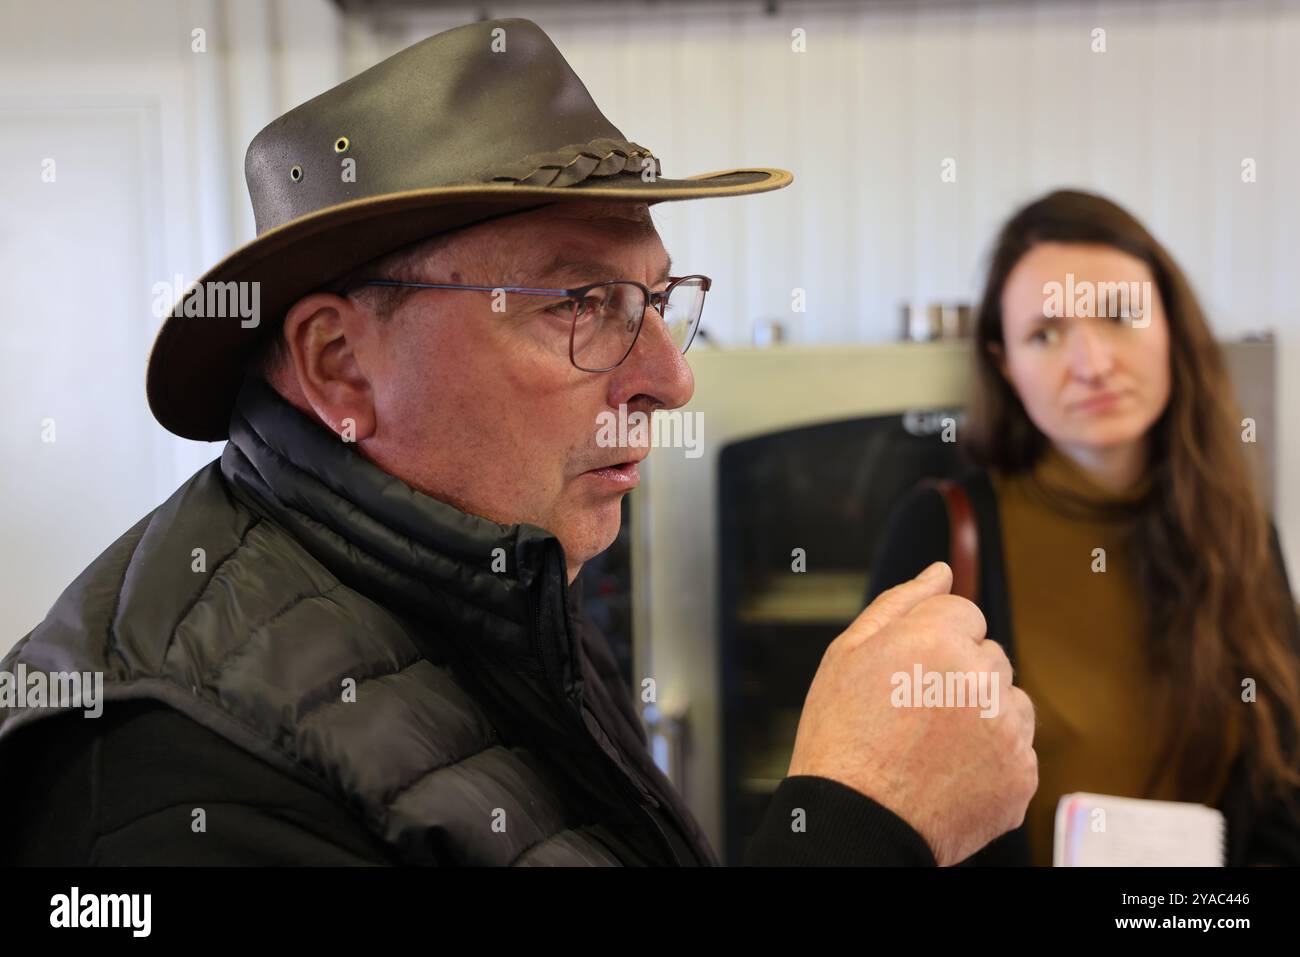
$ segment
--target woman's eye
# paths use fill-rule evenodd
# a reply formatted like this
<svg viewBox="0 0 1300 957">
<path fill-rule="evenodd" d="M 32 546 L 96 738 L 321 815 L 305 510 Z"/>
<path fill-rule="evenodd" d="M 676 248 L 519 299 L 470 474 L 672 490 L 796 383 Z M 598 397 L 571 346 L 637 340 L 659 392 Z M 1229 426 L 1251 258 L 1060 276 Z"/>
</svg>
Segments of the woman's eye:
<svg viewBox="0 0 1300 957">
<path fill-rule="evenodd" d="M 1029 337 L 1029 341 L 1044 344 L 1053 344 L 1059 339 L 1059 330 L 1049 327 L 1036 329 Z"/>
</svg>

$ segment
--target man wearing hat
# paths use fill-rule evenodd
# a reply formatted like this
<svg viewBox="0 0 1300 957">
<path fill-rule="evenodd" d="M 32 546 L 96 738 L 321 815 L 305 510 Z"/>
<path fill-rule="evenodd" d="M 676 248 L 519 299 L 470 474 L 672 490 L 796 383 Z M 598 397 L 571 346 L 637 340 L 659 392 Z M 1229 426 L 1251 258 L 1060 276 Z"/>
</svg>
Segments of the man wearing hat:
<svg viewBox="0 0 1300 957">
<path fill-rule="evenodd" d="M 470 24 L 424 40 L 275 120 L 252 141 L 245 166 L 259 236 L 204 275 L 164 322 L 147 367 L 152 413 L 178 436 L 227 443 L 222 453 L 96 559 L 3 661 L 3 671 L 103 673 L 102 717 L 33 706 L 0 709 L 0 758 L 12 838 L 0 854 L 19 864 L 717 864 L 717 858 L 681 797 L 649 758 L 644 731 L 605 640 L 583 621 L 572 582 L 583 564 L 611 544 L 646 446 L 606 447 L 596 440 L 599 414 L 620 408 L 648 414 L 686 404 L 694 386 L 685 358 L 711 282 L 671 264 L 647 213 L 651 203 L 762 192 L 789 184 L 786 171 L 751 168 L 674 180 L 661 175 L 658 158 L 611 126 L 544 32 L 524 19 Z M 791 766 L 750 853 L 754 863 L 954 863 L 1019 824 L 1036 783 L 1030 708 L 974 606 L 947 594 L 951 574 L 942 567 L 881 597 L 830 648 L 809 694 Z M 910 670 L 921 655 L 928 668 L 997 671 L 1005 685 L 1001 713 L 987 721 L 970 709 L 902 710 L 890 706 L 890 675 Z"/>
</svg>

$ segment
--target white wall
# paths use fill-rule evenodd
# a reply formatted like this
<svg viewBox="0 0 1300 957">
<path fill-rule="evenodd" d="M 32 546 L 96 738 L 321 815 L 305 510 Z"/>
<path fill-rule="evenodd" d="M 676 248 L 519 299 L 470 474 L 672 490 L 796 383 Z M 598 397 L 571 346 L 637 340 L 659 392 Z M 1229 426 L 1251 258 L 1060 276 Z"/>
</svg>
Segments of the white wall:
<svg viewBox="0 0 1300 957">
<path fill-rule="evenodd" d="M 783 166 L 797 173 L 795 186 L 776 195 L 659 206 L 657 215 L 676 261 L 716 278 L 709 306 L 709 330 L 724 343 L 746 341 L 756 319 L 781 318 L 799 342 L 884 341 L 895 336 L 900 302 L 975 297 L 982 257 L 999 222 L 1016 204 L 1057 185 L 1104 191 L 1146 220 L 1188 269 L 1222 336 L 1271 327 L 1280 335 L 1279 521 L 1292 569 L 1300 564 L 1300 443 L 1285 411 L 1300 408 L 1300 320 L 1290 292 L 1299 243 L 1300 7 L 1286 2 L 1014 2 L 993 4 L 785 4 L 777 16 L 764 16 L 756 2 L 589 6 L 490 3 L 492 16 L 527 15 L 546 27 L 618 127 L 660 155 L 668 176 L 753 164 Z M 241 168 L 246 143 L 271 118 L 415 39 L 476 17 L 478 6 L 389 23 L 381 30 L 342 20 L 329 0 L 62 0 L 39 4 L 5 3 L 0 27 L 0 263 L 8 347 L 0 353 L 3 534 L 8 546 L 0 555 L 0 650 L 31 628 L 64 586 L 103 548 L 221 448 L 172 438 L 149 419 L 142 389 L 146 355 L 158 323 L 149 310 L 151 283 L 179 272 L 188 281 L 254 233 Z M 1240 183 L 1241 158 L 1257 159 L 1259 182 Z M 191 29 L 207 29 L 208 53 L 191 53 Z M 1090 52 L 1090 30 L 1106 29 L 1108 52 Z M 957 159 L 957 183 L 940 182 L 940 162 Z M 57 159 L 57 183 L 41 183 L 40 162 Z M 790 313 L 795 287 L 807 290 L 808 313 Z M 41 421 L 55 418 L 57 443 L 41 443 Z M 791 52 L 793 28 L 806 30 L 807 53 Z"/>
<path fill-rule="evenodd" d="M 153 422 L 145 403 L 143 370 L 159 321 L 151 312 L 152 284 L 181 275 L 187 284 L 254 232 L 243 180 L 243 151 L 253 134 L 280 112 L 341 80 L 344 45 L 335 8 L 326 0 L 186 0 L 59 0 L 55 3 L 5 3 L 0 17 L 0 306 L 5 324 L 5 348 L 0 351 L 0 501 L 5 502 L 0 528 L 0 653 L 40 621 L 57 595 L 94 557 L 198 468 L 218 455 L 221 446 L 177 440 Z M 192 50 L 192 30 L 206 30 L 206 53 Z M 41 178 L 46 159 L 54 160 L 54 182 Z M 54 442 L 47 442 L 46 420 L 52 420 Z"/>
</svg>

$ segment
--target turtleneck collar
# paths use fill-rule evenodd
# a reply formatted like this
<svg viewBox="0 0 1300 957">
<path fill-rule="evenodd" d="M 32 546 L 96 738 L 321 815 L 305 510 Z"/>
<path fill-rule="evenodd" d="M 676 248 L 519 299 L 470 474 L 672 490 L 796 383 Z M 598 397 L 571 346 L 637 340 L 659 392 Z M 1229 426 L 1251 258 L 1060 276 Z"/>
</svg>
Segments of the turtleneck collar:
<svg viewBox="0 0 1300 957">
<path fill-rule="evenodd" d="M 374 465 L 350 445 L 291 405 L 266 383 L 250 375 L 240 390 L 230 423 L 230 439 L 220 460 L 223 476 L 256 509 L 281 524 L 340 581 L 384 605 L 436 623 L 448 632 L 474 636 L 475 650 L 511 660 L 538 659 L 537 621 L 543 604 L 572 610 L 560 544 L 550 533 L 530 525 L 501 525 L 466 513 L 422 493 Z M 566 649 L 550 650 L 558 656 L 563 686 L 572 680 Z M 493 562 L 505 558 L 505 572 L 493 572 Z"/>
<path fill-rule="evenodd" d="M 1093 517 L 1118 516 L 1130 515 L 1145 499 L 1152 486 L 1151 470 L 1147 469 L 1133 485 L 1123 490 L 1114 490 L 1104 487 L 1086 470 L 1053 444 L 1049 443 L 1029 473 L 1031 484 L 1042 500 L 1056 508 Z"/>
</svg>

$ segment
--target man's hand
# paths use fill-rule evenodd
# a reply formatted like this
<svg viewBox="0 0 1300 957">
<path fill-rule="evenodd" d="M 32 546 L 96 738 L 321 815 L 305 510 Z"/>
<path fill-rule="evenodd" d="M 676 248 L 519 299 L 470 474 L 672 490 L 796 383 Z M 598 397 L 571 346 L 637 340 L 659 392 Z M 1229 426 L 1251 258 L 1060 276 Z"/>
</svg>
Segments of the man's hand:
<svg viewBox="0 0 1300 957">
<path fill-rule="evenodd" d="M 985 640 L 986 621 L 975 604 L 949 593 L 953 577 L 947 564 L 937 562 L 915 579 L 884 592 L 827 648 L 804 703 L 788 774 L 828 777 L 865 794 L 903 818 L 927 841 L 941 867 L 957 863 L 1023 822 L 1026 806 L 1038 786 L 1037 761 L 1033 748 L 1034 714 L 1029 698 L 1011 683 L 1011 665 L 998 643 Z M 918 663 L 923 672 L 985 674 L 984 680 L 997 685 L 997 714 L 982 718 L 980 705 L 967 699 L 965 707 L 895 707 L 893 675 L 902 672 L 910 683 Z M 923 689 L 912 688 L 914 701 Z"/>
</svg>

